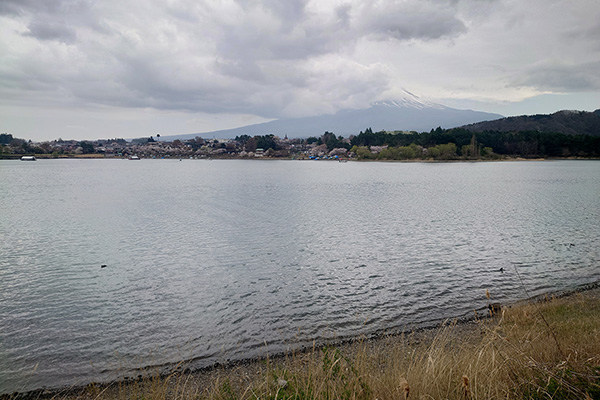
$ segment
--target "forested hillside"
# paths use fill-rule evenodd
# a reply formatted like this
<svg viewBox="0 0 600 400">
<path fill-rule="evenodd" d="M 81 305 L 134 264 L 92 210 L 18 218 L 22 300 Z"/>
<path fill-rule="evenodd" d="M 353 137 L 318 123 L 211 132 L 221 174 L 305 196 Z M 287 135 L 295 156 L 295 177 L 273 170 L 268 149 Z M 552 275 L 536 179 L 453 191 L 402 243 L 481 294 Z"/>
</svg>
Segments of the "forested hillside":
<svg viewBox="0 0 600 400">
<path fill-rule="evenodd" d="M 463 126 L 467 130 L 475 132 L 491 131 L 506 132 L 535 131 L 549 133 L 561 133 L 569 135 L 583 135 L 600 136 L 600 109 L 593 112 L 579 111 L 561 111 L 551 114 L 543 114 L 511 117 L 494 120 L 475 123 Z"/>
</svg>

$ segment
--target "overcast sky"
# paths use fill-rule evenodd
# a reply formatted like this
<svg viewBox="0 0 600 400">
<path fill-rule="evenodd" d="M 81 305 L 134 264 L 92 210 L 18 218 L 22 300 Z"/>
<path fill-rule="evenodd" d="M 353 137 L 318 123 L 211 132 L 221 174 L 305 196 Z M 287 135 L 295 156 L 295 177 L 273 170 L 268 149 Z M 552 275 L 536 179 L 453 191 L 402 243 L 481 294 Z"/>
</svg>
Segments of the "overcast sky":
<svg viewBox="0 0 600 400">
<path fill-rule="evenodd" d="M 340 109 L 368 107 L 371 102 L 401 97 L 404 89 L 430 101 L 458 108 L 468 108 L 508 115 L 554 112 L 561 109 L 595 110 L 600 107 L 600 2 L 596 0 L 406 0 L 402 1 L 314 0 L 250 0 L 246 1 L 178 0 L 0 0 L 0 131 L 36 141 L 58 139 L 88 139 L 193 133 L 234 127 L 279 118 L 332 113 Z"/>
</svg>

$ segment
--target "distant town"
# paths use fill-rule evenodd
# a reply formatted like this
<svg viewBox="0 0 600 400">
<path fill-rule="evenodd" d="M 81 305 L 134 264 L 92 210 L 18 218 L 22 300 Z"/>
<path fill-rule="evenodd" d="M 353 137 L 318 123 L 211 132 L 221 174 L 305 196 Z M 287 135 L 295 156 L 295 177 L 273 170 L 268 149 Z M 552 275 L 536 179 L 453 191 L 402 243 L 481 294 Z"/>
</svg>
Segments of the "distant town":
<svg viewBox="0 0 600 400">
<path fill-rule="evenodd" d="M 63 158 L 67 157 L 86 158 L 125 158 L 135 156 L 141 158 L 299 158 L 322 157 L 349 157 L 350 139 L 335 138 L 338 148 L 328 148 L 321 138 L 295 139 L 281 138 L 274 135 L 251 136 L 244 135 L 231 139 L 206 139 L 199 137 L 186 140 L 175 140 L 169 141 L 153 136 L 128 141 L 120 138 L 90 141 L 64 140 L 60 139 L 37 143 L 23 139 L 15 138 L 10 134 L 0 134 L 0 157 L 5 158 L 19 158 L 24 155 L 34 155 L 39 158 Z"/>
</svg>

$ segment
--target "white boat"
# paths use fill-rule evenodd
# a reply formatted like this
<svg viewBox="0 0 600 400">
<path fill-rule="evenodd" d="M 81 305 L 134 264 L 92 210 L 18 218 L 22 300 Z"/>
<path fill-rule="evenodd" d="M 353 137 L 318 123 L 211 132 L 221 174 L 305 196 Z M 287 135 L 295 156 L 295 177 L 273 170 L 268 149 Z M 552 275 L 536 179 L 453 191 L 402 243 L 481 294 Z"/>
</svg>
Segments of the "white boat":
<svg viewBox="0 0 600 400">
<path fill-rule="evenodd" d="M 130 160 L 140 160 L 140 158 L 136 155 L 132 155 L 134 156 L 130 156 L 129 159 Z"/>
<path fill-rule="evenodd" d="M 35 161 L 37 160 L 35 156 L 22 156 L 20 160 L 23 161 Z"/>
</svg>

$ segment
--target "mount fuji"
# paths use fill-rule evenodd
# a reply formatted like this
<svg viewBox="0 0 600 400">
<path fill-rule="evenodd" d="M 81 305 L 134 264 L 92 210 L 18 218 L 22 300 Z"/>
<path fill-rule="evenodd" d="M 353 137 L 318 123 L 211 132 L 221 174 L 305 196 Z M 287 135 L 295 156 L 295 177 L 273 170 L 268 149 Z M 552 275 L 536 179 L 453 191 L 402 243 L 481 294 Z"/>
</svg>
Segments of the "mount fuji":
<svg viewBox="0 0 600 400">
<path fill-rule="evenodd" d="M 205 138 L 233 138 L 244 134 L 250 136 L 272 134 L 281 137 L 287 136 L 291 138 L 305 138 L 311 136 L 320 136 L 326 131 L 344 136 L 355 135 L 369 127 L 374 131 L 415 131 L 420 132 L 429 131 L 439 126 L 443 128 L 451 128 L 482 121 L 496 120 L 503 117 L 502 115 L 469 110 L 461 110 L 422 100 L 410 92 L 405 91 L 405 95 L 399 99 L 372 103 L 368 109 L 349 109 L 341 110 L 334 114 L 300 118 L 283 119 L 231 129 L 182 135 L 164 136 L 166 140 L 183 139 L 189 139 L 198 136 Z"/>
</svg>

